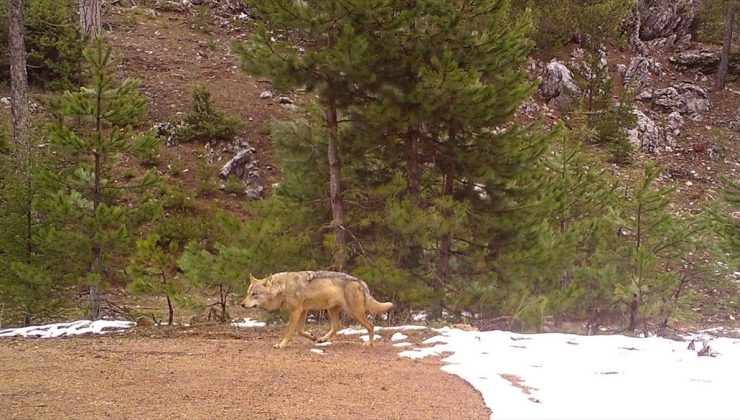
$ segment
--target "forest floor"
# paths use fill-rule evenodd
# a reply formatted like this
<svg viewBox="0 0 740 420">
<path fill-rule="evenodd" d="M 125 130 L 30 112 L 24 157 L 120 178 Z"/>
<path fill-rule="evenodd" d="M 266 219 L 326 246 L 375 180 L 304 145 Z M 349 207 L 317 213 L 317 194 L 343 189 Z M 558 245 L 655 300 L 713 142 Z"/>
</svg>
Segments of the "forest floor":
<svg viewBox="0 0 740 420">
<path fill-rule="evenodd" d="M 323 347 L 323 353 L 314 353 L 308 340 L 296 337 L 285 350 L 271 348 L 282 336 L 282 326 L 253 329 L 208 325 L 194 328 L 173 327 L 137 328 L 128 333 L 58 339 L 0 339 L 0 404 L 5 419 L 35 418 L 173 418 L 191 419 L 212 418 L 290 419 L 426 419 L 430 418 L 483 419 L 490 415 L 479 392 L 458 377 L 442 371 L 440 358 L 412 359 L 398 357 L 398 349 L 383 340 L 372 347 L 362 345 L 355 337 L 337 336 L 330 347 Z M 424 337 L 408 333 L 415 342 Z"/>
</svg>

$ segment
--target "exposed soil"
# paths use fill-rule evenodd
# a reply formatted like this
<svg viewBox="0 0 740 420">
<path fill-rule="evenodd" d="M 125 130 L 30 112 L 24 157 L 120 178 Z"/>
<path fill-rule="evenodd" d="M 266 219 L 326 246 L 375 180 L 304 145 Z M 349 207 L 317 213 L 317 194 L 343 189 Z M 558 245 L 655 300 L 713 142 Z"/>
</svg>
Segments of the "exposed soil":
<svg viewBox="0 0 740 420">
<path fill-rule="evenodd" d="M 340 336 L 321 354 L 310 352 L 312 344 L 298 337 L 286 349 L 276 350 L 271 347 L 281 336 L 281 328 L 242 329 L 209 326 L 205 328 L 146 328 L 123 334 L 63 339 L 0 339 L 0 404 L 3 419 L 35 418 L 177 418 L 190 419 L 213 418 L 288 419 L 425 419 L 429 418 L 482 419 L 490 415 L 479 393 L 461 379 L 441 371 L 439 359 L 410 360 L 398 357 L 399 350 L 383 340 L 372 347 L 363 346 L 356 337 Z"/>
</svg>

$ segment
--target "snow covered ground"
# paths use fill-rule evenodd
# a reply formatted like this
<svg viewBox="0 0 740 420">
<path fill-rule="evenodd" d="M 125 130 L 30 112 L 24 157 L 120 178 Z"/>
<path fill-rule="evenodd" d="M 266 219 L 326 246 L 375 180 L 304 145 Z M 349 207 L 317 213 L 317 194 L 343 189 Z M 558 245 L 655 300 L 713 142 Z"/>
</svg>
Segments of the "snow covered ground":
<svg viewBox="0 0 740 420">
<path fill-rule="evenodd" d="M 504 331 L 464 331 L 447 327 L 433 330 L 436 334 L 419 345 L 408 342 L 408 336 L 402 332 L 427 328 L 422 326 L 376 327 L 376 338 L 398 347 L 402 357 L 419 358 L 444 354 L 442 369 L 464 379 L 480 392 L 494 419 L 740 419 L 740 338 L 715 337 L 720 334 L 740 336 L 740 330 L 728 331 L 719 328 L 705 331 L 692 337 L 695 341 L 695 349 L 688 349 L 689 342 L 679 342 L 657 337 L 637 338 L 618 335 L 584 336 L 565 334 L 520 334 Z M 128 329 L 133 323 L 126 321 L 83 321 L 10 329 L 0 329 L 0 337 L 31 337 L 48 338 Z M 366 330 L 348 328 L 337 332 L 367 341 Z M 265 324 L 246 318 L 231 325 L 242 327 L 261 327 Z M 320 355 L 326 354 L 320 347 L 330 345 L 326 343 L 309 350 Z M 706 356 L 697 355 L 703 350 Z"/>
<path fill-rule="evenodd" d="M 22 337 L 45 338 L 50 338 L 79 335 L 88 333 L 99 334 L 103 334 L 107 332 L 127 329 L 135 324 L 129 321 L 109 320 L 99 320 L 95 321 L 83 320 L 70 322 L 17 328 L 0 329 L 0 338 L 5 337 Z"/>
<path fill-rule="evenodd" d="M 703 342 L 697 342 L 695 351 L 688 349 L 688 342 L 679 342 L 656 337 L 636 338 L 617 335 L 605 336 L 581 336 L 565 334 L 518 334 L 504 331 L 472 332 L 443 328 L 436 331 L 440 334 L 425 341 L 430 347 L 401 351 L 400 356 L 413 358 L 452 353 L 443 359 L 446 364 L 442 369 L 464 379 L 481 392 L 486 404 L 492 411 L 493 419 L 740 419 L 740 339 L 726 338 L 713 338 L 707 344 L 711 347 L 710 356 L 700 357 L 697 352 L 703 349 Z M 706 335 L 694 338 L 707 339 Z"/>
<path fill-rule="evenodd" d="M 250 328 L 259 327 L 263 327 L 267 324 L 261 321 L 257 321 L 250 318 L 244 318 L 240 319 L 236 319 L 231 321 L 231 325 L 237 327 Z"/>
</svg>

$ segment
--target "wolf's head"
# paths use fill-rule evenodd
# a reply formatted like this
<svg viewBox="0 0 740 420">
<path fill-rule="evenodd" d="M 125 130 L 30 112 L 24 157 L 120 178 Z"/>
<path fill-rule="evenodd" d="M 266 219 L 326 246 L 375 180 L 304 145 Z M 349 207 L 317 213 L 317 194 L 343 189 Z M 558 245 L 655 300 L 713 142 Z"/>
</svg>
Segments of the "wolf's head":
<svg viewBox="0 0 740 420">
<path fill-rule="evenodd" d="M 241 306 L 245 308 L 250 308 L 259 307 L 266 310 L 276 310 L 280 308 L 283 302 L 282 295 L 282 289 L 270 276 L 263 279 L 258 279 L 250 275 L 250 282 L 245 299 L 242 301 Z"/>
</svg>

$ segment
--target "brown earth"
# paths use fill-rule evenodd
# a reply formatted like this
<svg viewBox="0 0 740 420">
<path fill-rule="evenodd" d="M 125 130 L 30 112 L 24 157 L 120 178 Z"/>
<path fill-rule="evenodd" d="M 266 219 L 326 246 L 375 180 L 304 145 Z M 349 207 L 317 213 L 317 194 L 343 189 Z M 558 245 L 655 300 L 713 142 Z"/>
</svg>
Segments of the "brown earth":
<svg viewBox="0 0 740 420">
<path fill-rule="evenodd" d="M 310 352 L 311 343 L 297 337 L 286 349 L 276 350 L 271 347 L 281 337 L 281 328 L 242 329 L 210 326 L 206 328 L 142 328 L 125 334 L 61 339 L 0 339 L 0 417 L 7 419 L 86 418 L 166 418 L 170 419 L 233 418 L 266 419 L 427 419 L 431 418 L 482 419 L 490 415 L 479 393 L 461 379 L 440 370 L 442 362 L 435 357 L 416 361 L 398 357 L 399 350 L 382 341 L 371 347 L 362 346 L 356 337 L 340 336 L 320 354 Z"/>
</svg>

